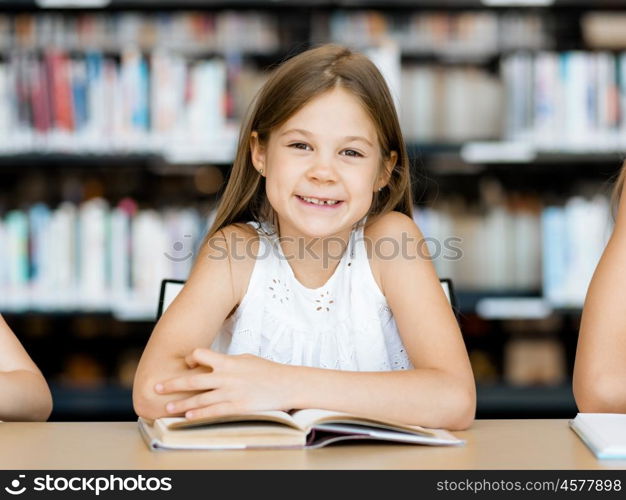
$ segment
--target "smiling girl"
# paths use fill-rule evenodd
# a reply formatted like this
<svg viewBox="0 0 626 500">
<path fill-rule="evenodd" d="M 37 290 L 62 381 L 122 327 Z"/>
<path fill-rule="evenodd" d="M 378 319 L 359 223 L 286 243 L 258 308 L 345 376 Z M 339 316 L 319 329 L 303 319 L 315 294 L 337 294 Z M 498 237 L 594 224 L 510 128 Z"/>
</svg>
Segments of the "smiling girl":
<svg viewBox="0 0 626 500">
<path fill-rule="evenodd" d="M 431 427 L 465 429 L 473 422 L 475 407 L 475 384 L 460 331 L 429 258 L 424 258 L 421 233 L 412 220 L 409 163 L 393 101 L 382 75 L 368 58 L 341 46 L 327 45 L 299 54 L 278 67 L 258 94 L 241 132 L 236 158 L 215 219 L 186 285 L 156 325 L 137 369 L 133 395 L 136 412 L 145 419 L 183 415 L 190 419 L 263 410 L 318 408 L 357 413 Z"/>
</svg>

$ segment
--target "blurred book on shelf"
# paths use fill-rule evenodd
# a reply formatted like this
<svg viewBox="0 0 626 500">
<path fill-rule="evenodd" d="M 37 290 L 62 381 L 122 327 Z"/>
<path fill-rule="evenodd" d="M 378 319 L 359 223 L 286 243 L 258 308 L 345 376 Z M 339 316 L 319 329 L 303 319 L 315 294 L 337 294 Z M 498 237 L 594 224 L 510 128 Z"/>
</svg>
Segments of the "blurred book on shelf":
<svg viewBox="0 0 626 500">
<path fill-rule="evenodd" d="M 414 218 L 424 235 L 432 258 L 439 275 L 451 278 L 457 290 L 470 290 L 492 292 L 526 292 L 542 296 L 546 303 L 528 304 L 529 310 L 541 310 L 536 315 L 542 317 L 549 313 L 549 307 L 582 307 L 587 288 L 612 229 L 609 198 L 601 193 L 586 197 L 581 195 L 568 198 L 559 205 L 542 200 L 538 194 L 519 195 L 506 193 L 496 181 L 483 181 L 480 199 L 472 202 L 455 195 L 443 196 L 429 207 L 416 207 Z M 510 308 L 521 308 L 525 304 L 515 303 Z"/>
<path fill-rule="evenodd" d="M 500 379 L 497 367 L 492 355 L 488 351 L 481 349 L 471 349 L 469 352 L 469 357 L 475 379 L 478 384 L 496 384 Z"/>
<path fill-rule="evenodd" d="M 584 14 L 581 18 L 581 30 L 585 45 L 591 48 L 613 50 L 626 49 L 626 13 L 617 11 L 605 12 L 589 12 Z"/>
<path fill-rule="evenodd" d="M 582 307 L 587 289 L 599 260 L 611 234 L 612 224 L 609 199 L 605 196 L 598 195 L 589 200 L 580 196 L 571 197 L 563 206 L 545 206 L 542 215 L 542 253 L 543 259 L 542 268 L 544 296 L 554 305 L 562 307 Z"/>
<path fill-rule="evenodd" d="M 247 11 L 223 10 L 218 12 L 202 11 L 161 11 L 81 12 L 77 15 L 71 13 L 22 12 L 18 14 L 0 13 L 0 52 L 16 48 L 33 49 L 45 49 L 51 46 L 70 51 L 80 51 L 97 48 L 107 52 L 118 52 L 130 45 L 145 51 L 156 46 L 179 52 L 194 54 L 204 54 L 208 52 L 251 51 L 259 53 L 274 53 L 280 46 L 277 18 L 269 13 L 260 10 Z"/>
<path fill-rule="evenodd" d="M 13 51 L 6 62 L 0 62 L 0 108 L 4 110 L 0 117 L 0 153 L 15 154 L 26 152 L 67 152 L 80 154 L 97 153 L 158 153 L 177 158 L 214 158 L 222 162 L 233 157 L 237 126 L 226 114 L 227 71 L 224 59 L 216 58 L 193 61 L 162 52 L 155 52 L 147 58 L 136 50 L 124 49 L 119 60 L 98 51 L 74 55 L 58 50 L 46 49 L 42 57 L 22 51 Z M 254 90 L 247 81 L 245 89 L 237 89 L 238 95 Z"/>
<path fill-rule="evenodd" d="M 52 311 L 111 311 L 120 317 L 139 319 L 154 318 L 161 279 L 165 278 L 186 279 L 189 272 L 200 241 L 210 218 L 191 208 L 139 209 L 133 200 L 125 199 L 112 208 L 104 199 L 95 198 L 76 205 L 65 201 L 54 209 L 40 203 L 25 211 L 16 209 L 9 211 L 0 221 L 0 310 L 9 311 L 31 310 Z"/>
<path fill-rule="evenodd" d="M 545 18 L 538 13 L 526 12 L 516 12 L 470 11 L 450 12 L 442 10 L 432 11 L 404 12 L 397 14 L 372 10 L 362 11 L 339 10 L 331 13 L 320 13 L 315 15 L 312 22 L 312 41 L 331 41 L 348 45 L 361 50 L 379 43 L 382 38 L 394 39 L 404 54 L 415 55 L 436 55 L 453 59 L 464 58 L 471 60 L 476 57 L 491 56 L 503 51 L 518 49 L 536 49 L 550 47 L 552 43 Z"/>
<path fill-rule="evenodd" d="M 132 389 L 135 375 L 137 368 L 143 349 L 139 348 L 128 348 L 120 354 L 116 362 L 115 375 L 115 379 L 119 386 L 130 389 Z"/>
<path fill-rule="evenodd" d="M 132 199 L 125 199 L 112 208 L 103 198 L 93 198 L 77 205 L 66 201 L 53 208 L 39 202 L 27 209 L 12 209 L 0 217 L 0 310 L 113 311 L 121 317 L 150 317 L 154 314 L 160 279 L 186 279 L 201 239 L 215 212 L 201 213 L 193 207 L 175 207 L 158 210 L 138 207 Z M 608 197 L 598 194 L 592 197 L 572 196 L 560 205 L 543 203 L 537 195 L 509 195 L 492 183 L 486 182 L 481 203 L 470 203 L 459 197 L 442 198 L 430 207 L 415 207 L 415 220 L 425 236 L 426 246 L 440 276 L 451 278 L 457 291 L 516 292 L 541 296 L 546 302 L 540 312 L 547 306 L 581 308 L 588 285 L 611 231 L 611 217 Z M 516 303 L 509 308 L 533 310 L 542 305 Z M 507 304 L 485 304 L 481 311 L 501 309 Z"/>
<path fill-rule="evenodd" d="M 209 11 L 118 13 L 25 13 L 0 15 L 0 50 L 5 56 L 0 62 L 0 154 L 63 152 L 83 154 L 125 152 L 163 155 L 173 163 L 215 162 L 228 163 L 234 158 L 238 127 L 248 105 L 266 78 L 265 71 L 251 67 L 242 54 L 276 55 L 282 50 L 285 34 L 279 17 L 265 11 Z M 554 51 L 555 42 L 549 20 L 537 12 L 451 11 L 384 12 L 371 10 L 339 10 L 314 14 L 310 24 L 310 43 L 335 41 L 368 53 L 385 74 L 399 108 L 406 139 L 418 142 L 452 143 L 487 140 L 519 142 L 554 151 L 590 152 L 623 150 L 626 140 L 626 53 L 617 52 Z M 591 11 L 581 17 L 582 32 L 590 47 L 626 48 L 619 35 L 624 15 Z M 479 55 L 499 58 L 499 71 L 471 58 Z M 614 41 L 596 40 L 604 35 Z"/>
<path fill-rule="evenodd" d="M 26 13 L 15 16 L 0 13 L 0 51 L 4 56 L 0 61 L 0 154 L 63 152 L 78 154 L 103 154 L 126 153 L 161 154 L 173 162 L 188 163 L 205 160 L 227 163 L 234 157 L 239 122 L 252 98 L 265 80 L 264 72 L 252 69 L 241 58 L 241 51 L 274 54 L 279 48 L 276 17 L 262 13 L 227 12 L 110 13 L 73 14 Z"/>
<path fill-rule="evenodd" d="M 100 360 L 93 354 L 79 353 L 70 354 L 64 361 L 62 371 L 55 380 L 60 384 L 66 387 L 80 388 L 85 389 L 92 389 L 104 386 L 107 382 L 104 368 Z"/>
<path fill-rule="evenodd" d="M 501 69 L 506 98 L 506 140 L 531 143 L 544 150 L 561 150 L 577 152 L 612 150 L 618 151 L 626 147 L 626 53 L 570 51 L 561 53 L 550 52 L 528 53 L 519 53 L 507 56 L 502 60 Z"/>
<path fill-rule="evenodd" d="M 517 386 L 555 386 L 564 383 L 566 379 L 566 370 L 565 357 L 562 344 L 556 339 L 510 339 L 506 346 L 504 364 L 505 368 L 504 379 L 507 383 Z"/>
<path fill-rule="evenodd" d="M 402 69 L 400 120 L 405 140 L 421 143 L 451 142 L 456 143 L 468 140 L 495 139 L 500 138 L 503 121 L 502 109 L 504 101 L 501 83 L 494 75 L 477 68 L 452 68 L 439 65 L 405 64 Z"/>
</svg>

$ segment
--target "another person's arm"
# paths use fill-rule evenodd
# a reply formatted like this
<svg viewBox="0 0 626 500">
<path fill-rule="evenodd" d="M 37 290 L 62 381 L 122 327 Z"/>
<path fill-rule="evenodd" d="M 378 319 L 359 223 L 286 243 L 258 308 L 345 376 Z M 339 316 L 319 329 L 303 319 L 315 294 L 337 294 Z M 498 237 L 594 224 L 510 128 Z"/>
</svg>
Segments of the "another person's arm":
<svg viewBox="0 0 626 500">
<path fill-rule="evenodd" d="M 0 315 L 0 420 L 11 421 L 46 421 L 50 414 L 52 409 L 52 398 L 47 384 L 42 374 L 2 317 Z"/>
<path fill-rule="evenodd" d="M 626 413 L 626 221 L 626 201 L 622 195 L 613 233 L 597 267 L 588 290 L 581 321 L 573 379 L 573 386 L 576 402 L 580 412 L 617 413 Z"/>
</svg>

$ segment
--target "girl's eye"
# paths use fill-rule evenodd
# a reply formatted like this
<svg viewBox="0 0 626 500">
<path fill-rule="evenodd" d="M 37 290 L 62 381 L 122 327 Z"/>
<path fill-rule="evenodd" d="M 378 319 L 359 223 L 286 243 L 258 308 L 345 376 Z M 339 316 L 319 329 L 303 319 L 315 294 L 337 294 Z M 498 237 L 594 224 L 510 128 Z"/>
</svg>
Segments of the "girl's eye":
<svg viewBox="0 0 626 500">
<path fill-rule="evenodd" d="M 308 144 L 304 143 L 293 143 L 288 146 L 289 147 L 302 150 L 308 150 L 306 149 L 311 147 Z M 343 151 L 346 153 L 345 156 L 354 157 L 361 157 L 364 156 L 360 153 L 354 150 L 350 149 L 347 149 Z"/>
</svg>

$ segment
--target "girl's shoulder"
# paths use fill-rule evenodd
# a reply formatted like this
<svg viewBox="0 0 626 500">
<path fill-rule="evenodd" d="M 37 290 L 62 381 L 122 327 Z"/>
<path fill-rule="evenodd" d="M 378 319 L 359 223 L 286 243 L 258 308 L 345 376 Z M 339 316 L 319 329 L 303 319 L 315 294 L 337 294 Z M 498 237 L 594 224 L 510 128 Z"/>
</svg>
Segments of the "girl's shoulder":
<svg viewBox="0 0 626 500">
<path fill-rule="evenodd" d="M 238 302 L 242 299 L 245 294 L 249 284 L 252 273 L 254 269 L 258 252 L 260 241 L 259 232 L 250 224 L 241 222 L 231 224 L 220 229 L 209 241 L 209 245 L 213 245 L 221 255 L 224 255 L 230 264 L 230 269 L 232 273 L 231 278 L 238 297 Z"/>
<path fill-rule="evenodd" d="M 240 237 L 249 239 L 253 238 L 258 237 L 258 233 L 252 223 L 236 222 L 224 227 L 219 231 L 227 235 L 235 234 Z"/>
<path fill-rule="evenodd" d="M 417 227 L 413 219 L 405 214 L 397 211 L 391 211 L 375 217 L 368 217 L 364 232 L 366 236 L 372 239 L 393 238 L 396 236 L 401 235 L 403 231 L 410 230 Z"/>
<path fill-rule="evenodd" d="M 392 211 L 373 218 L 369 219 L 363 231 L 363 237 L 372 273 L 379 287 L 383 292 L 382 277 L 386 265 L 393 260 L 402 258 L 411 247 L 415 250 L 422 238 L 422 234 L 412 218 L 398 211 Z"/>
</svg>

